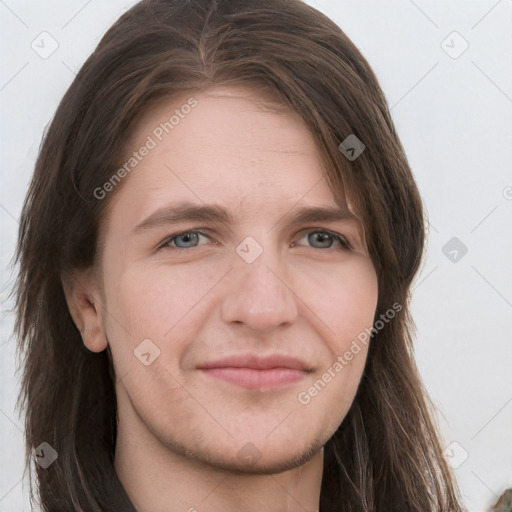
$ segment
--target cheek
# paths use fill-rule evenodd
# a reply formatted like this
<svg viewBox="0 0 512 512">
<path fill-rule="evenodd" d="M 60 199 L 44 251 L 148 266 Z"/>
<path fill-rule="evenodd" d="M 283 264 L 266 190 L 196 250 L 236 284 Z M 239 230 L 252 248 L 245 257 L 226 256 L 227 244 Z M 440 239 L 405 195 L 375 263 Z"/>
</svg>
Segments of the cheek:
<svg viewBox="0 0 512 512">
<path fill-rule="evenodd" d="M 206 277 L 197 271 L 189 272 L 183 267 L 179 269 L 161 266 L 132 265 L 128 268 L 110 272 L 110 294 L 108 298 L 108 312 L 104 318 L 105 328 L 112 353 L 116 374 L 136 408 L 144 417 L 149 418 L 155 413 L 152 402 L 180 404 L 187 400 L 187 394 L 178 382 L 180 378 L 179 359 L 197 326 L 193 314 L 200 309 L 201 300 L 212 286 L 205 281 Z M 177 417 L 188 412 L 179 408 L 172 413 Z M 149 354 L 146 365 L 144 361 L 144 354 Z M 168 411 L 162 411 L 162 422 Z M 152 396 L 154 400 L 148 402 L 147 396 Z"/>
<path fill-rule="evenodd" d="M 200 271 L 195 267 L 179 266 L 172 267 L 164 266 L 132 265 L 129 269 L 125 269 L 115 277 L 115 294 L 110 298 L 111 310 L 134 339 L 145 338 L 163 339 L 177 324 L 182 322 L 197 304 L 204 298 L 214 282 L 214 278 L 206 272 Z"/>
<path fill-rule="evenodd" d="M 301 269 L 298 289 L 300 296 L 304 298 L 304 302 L 315 314 L 322 321 L 314 323 L 323 330 L 320 334 L 327 343 L 332 354 L 339 354 L 344 352 L 350 344 L 352 340 L 366 328 L 370 328 L 373 324 L 378 298 L 378 279 L 373 266 L 369 258 L 361 255 L 352 255 L 348 261 L 323 269 L 320 273 L 317 269 L 305 268 Z"/>
<path fill-rule="evenodd" d="M 129 266 L 111 266 L 104 274 L 109 277 L 106 281 L 108 312 L 105 317 L 107 335 L 116 361 L 120 366 L 129 368 L 133 363 L 133 351 L 144 339 L 149 339 L 171 359 L 185 349 L 187 341 L 200 324 L 200 315 L 211 313 L 217 290 L 215 286 L 227 271 L 221 263 L 206 265 L 194 264 L 175 265 L 136 263 Z M 309 325 L 323 341 L 332 361 L 347 350 L 354 338 L 373 323 L 378 294 L 377 277 L 369 259 L 361 255 L 353 254 L 345 260 L 328 263 L 308 260 L 296 260 L 286 268 L 286 275 L 282 278 L 289 286 L 302 316 L 310 317 Z M 172 354 L 169 353 L 169 337 L 173 337 Z"/>
</svg>

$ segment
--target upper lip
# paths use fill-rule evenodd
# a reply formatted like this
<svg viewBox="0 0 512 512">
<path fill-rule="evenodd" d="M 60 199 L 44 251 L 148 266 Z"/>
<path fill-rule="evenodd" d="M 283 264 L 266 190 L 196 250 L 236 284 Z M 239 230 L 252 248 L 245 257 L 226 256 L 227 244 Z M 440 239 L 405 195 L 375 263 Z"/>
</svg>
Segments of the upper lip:
<svg viewBox="0 0 512 512">
<path fill-rule="evenodd" d="M 311 371 L 310 365 L 298 358 L 281 354 L 260 355 L 252 354 L 236 354 L 213 361 L 204 363 L 198 366 L 199 369 L 206 369 L 232 367 L 246 368 L 262 370 L 276 368 L 284 368 L 295 369 L 303 371 Z"/>
</svg>

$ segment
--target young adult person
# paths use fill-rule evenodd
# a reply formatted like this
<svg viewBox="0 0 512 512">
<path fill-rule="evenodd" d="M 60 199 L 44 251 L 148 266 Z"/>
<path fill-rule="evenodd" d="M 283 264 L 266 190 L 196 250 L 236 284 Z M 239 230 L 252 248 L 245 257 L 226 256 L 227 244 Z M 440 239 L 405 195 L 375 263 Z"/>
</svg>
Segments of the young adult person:
<svg viewBox="0 0 512 512">
<path fill-rule="evenodd" d="M 135 5 L 108 30 L 65 94 L 44 139 L 22 213 L 17 255 L 20 265 L 17 293 L 19 351 L 24 355 L 21 402 L 26 412 L 27 467 L 34 463 L 42 511 L 295 511 L 456 512 L 462 510 L 455 481 L 443 456 L 433 408 L 419 376 L 412 354 L 413 325 L 408 305 L 410 287 L 423 255 L 425 232 L 421 198 L 376 77 L 360 52 L 335 23 L 300 0 L 146 0 Z"/>
</svg>

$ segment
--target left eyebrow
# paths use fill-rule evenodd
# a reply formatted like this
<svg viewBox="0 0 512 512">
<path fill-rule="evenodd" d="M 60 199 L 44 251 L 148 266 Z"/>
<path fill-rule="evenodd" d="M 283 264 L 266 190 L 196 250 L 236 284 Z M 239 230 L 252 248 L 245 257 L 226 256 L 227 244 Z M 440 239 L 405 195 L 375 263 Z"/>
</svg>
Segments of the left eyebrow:
<svg viewBox="0 0 512 512">
<path fill-rule="evenodd" d="M 303 224 L 311 222 L 336 222 L 348 220 L 359 220 L 357 216 L 346 207 L 338 206 L 314 206 L 310 207 L 302 207 L 293 210 L 284 217 L 284 219 L 288 219 L 289 224 L 292 225 Z"/>
<path fill-rule="evenodd" d="M 179 203 L 174 205 L 162 208 L 157 210 L 135 227 L 133 231 L 136 234 L 163 226 L 187 221 L 206 222 L 217 222 L 232 225 L 236 223 L 236 215 L 223 206 L 216 204 L 207 204 Z M 336 206 L 310 206 L 297 208 L 292 210 L 283 217 L 282 221 L 286 221 L 292 226 L 312 222 L 334 222 L 346 220 L 358 220 L 358 217 L 346 207 Z"/>
</svg>

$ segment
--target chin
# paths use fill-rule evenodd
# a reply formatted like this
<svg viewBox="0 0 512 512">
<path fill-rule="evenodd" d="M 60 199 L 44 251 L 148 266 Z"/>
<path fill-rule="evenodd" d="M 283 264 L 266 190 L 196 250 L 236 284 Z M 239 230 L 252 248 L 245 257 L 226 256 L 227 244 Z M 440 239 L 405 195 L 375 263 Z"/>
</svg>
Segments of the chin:
<svg viewBox="0 0 512 512">
<path fill-rule="evenodd" d="M 278 451 L 271 446 L 266 446 L 261 449 L 257 448 L 257 442 L 253 443 L 249 441 L 242 446 L 239 450 L 228 456 L 226 454 L 227 450 L 221 450 L 221 453 L 211 453 L 205 456 L 205 453 L 196 455 L 198 459 L 207 464 L 230 472 L 230 473 L 242 475 L 255 474 L 267 475 L 281 473 L 302 466 L 307 462 L 322 449 L 324 443 L 320 442 L 309 444 L 298 450 L 298 442 L 280 443 L 280 446 L 286 445 L 289 449 L 285 451 Z"/>
</svg>

